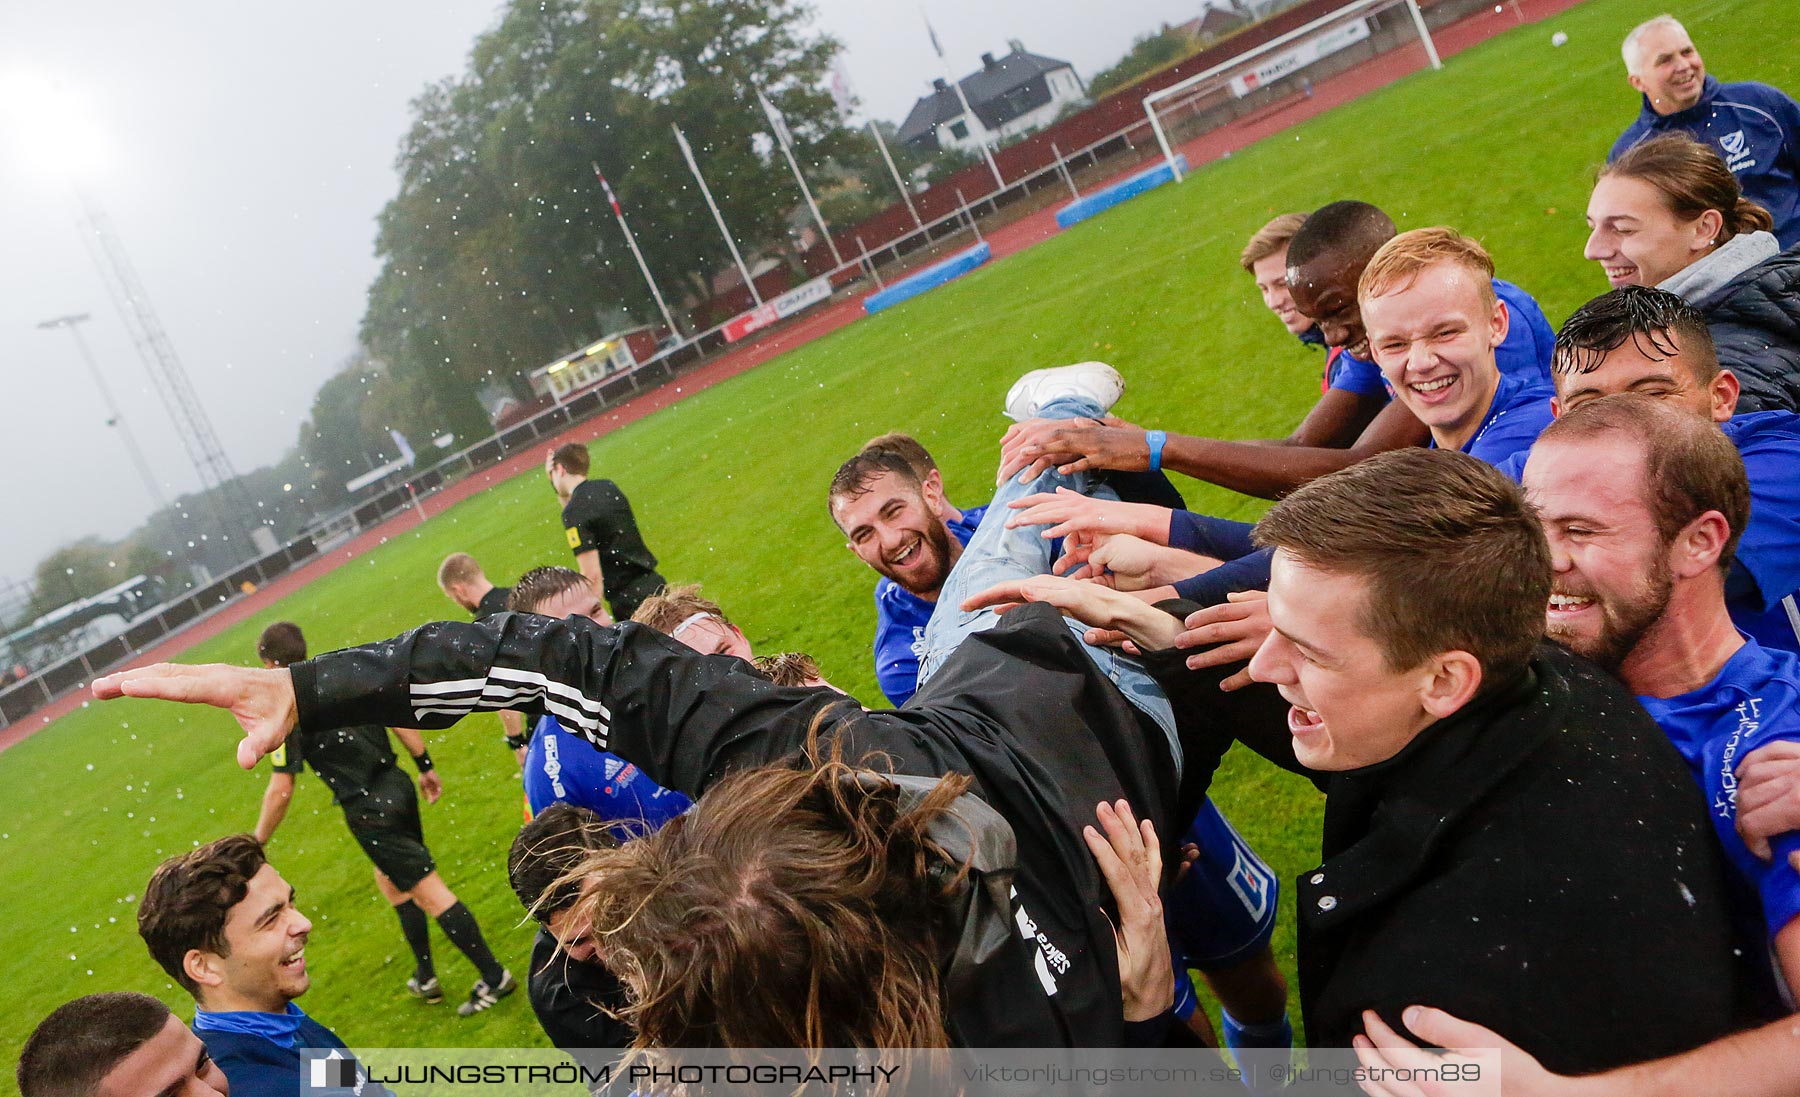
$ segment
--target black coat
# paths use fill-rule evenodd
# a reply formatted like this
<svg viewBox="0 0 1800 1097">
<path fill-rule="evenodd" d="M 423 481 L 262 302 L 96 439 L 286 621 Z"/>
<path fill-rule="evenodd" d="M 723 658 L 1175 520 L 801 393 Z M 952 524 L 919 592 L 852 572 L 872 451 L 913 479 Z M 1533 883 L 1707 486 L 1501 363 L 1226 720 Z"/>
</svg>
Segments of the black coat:
<svg viewBox="0 0 1800 1097">
<path fill-rule="evenodd" d="M 613 627 L 573 617 L 560 621 L 530 614 L 502 614 L 477 624 L 443 623 L 424 626 L 394 640 L 320 655 L 290 667 L 303 725 L 325 727 L 368 721 L 396 726 L 445 727 L 477 709 L 514 708 L 534 716 L 551 711 L 567 729 L 638 765 L 651 780 L 697 797 L 726 772 L 755 765 L 795 764 L 812 734 L 857 761 L 881 752 L 896 773 L 927 777 L 959 772 L 974 777 L 973 791 L 1011 823 L 1017 854 L 1012 896 L 994 948 L 978 957 L 967 984 L 947 987 L 946 1019 L 952 1038 L 967 1046 L 1117 1046 L 1125 1037 L 1109 890 L 1081 834 L 1098 802 L 1124 797 L 1168 839 L 1180 832 L 1172 813 L 1179 794 L 1166 737 L 1099 672 L 1052 606 L 1034 603 L 1009 614 L 992 630 L 971 636 L 901 711 L 867 712 L 829 688 L 779 688 L 734 657 L 702 655 L 635 622 Z"/>
<path fill-rule="evenodd" d="M 1737 411 L 1741 412 L 1780 410 L 1800 412 L 1800 244 L 1747 270 L 1695 306 L 1706 316 L 1721 364 L 1737 375 L 1743 387 Z"/>
<path fill-rule="evenodd" d="M 556 1047 L 569 1053 L 579 1063 L 595 1071 L 618 1060 L 617 1052 L 629 1046 L 635 1036 L 629 1024 L 608 1015 L 607 1009 L 621 1009 L 627 1001 L 623 984 L 599 962 L 574 960 L 558 949 L 555 937 L 541 926 L 534 941 L 528 983 L 528 999 L 545 1033 Z"/>
<path fill-rule="evenodd" d="M 1500 1032 L 1559 1072 L 1589 1072 L 1671 1054 L 1724 1035 L 1758 1012 L 1758 980 L 1749 958 L 1738 959 L 1723 860 L 1700 791 L 1670 741 L 1622 685 L 1590 664 L 1546 643 L 1523 680 L 1431 727 L 1388 763 L 1332 776 L 1328 785 L 1321 868 L 1303 875 L 1296 886 L 1301 992 L 1309 1045 L 1344 1047 L 1363 1026 L 1359 1011 L 1372 1008 L 1393 1025 L 1408 1004 L 1432 1005 Z"/>
</svg>

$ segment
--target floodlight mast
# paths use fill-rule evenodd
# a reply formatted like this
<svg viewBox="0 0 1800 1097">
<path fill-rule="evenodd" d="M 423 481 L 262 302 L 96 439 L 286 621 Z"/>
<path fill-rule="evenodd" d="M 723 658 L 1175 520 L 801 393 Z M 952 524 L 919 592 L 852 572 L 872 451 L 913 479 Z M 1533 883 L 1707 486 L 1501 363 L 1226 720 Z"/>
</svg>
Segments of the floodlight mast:
<svg viewBox="0 0 1800 1097">
<path fill-rule="evenodd" d="M 91 241 L 96 262 L 141 357 L 152 376 L 153 385 L 170 416 L 226 535 L 240 540 L 238 559 L 249 559 L 255 550 L 246 517 L 254 511 L 184 368 L 102 206 L 79 185 L 73 187 L 84 216 L 85 238 Z"/>
<path fill-rule="evenodd" d="M 167 501 L 158 485 L 146 459 L 104 379 L 97 362 L 79 330 L 79 325 L 91 319 L 88 313 L 64 315 L 39 323 L 37 327 L 44 330 L 67 329 L 74 338 L 80 355 L 101 397 L 108 419 L 108 425 L 115 427 L 135 467 L 143 481 L 148 495 L 157 510 L 166 508 Z"/>
</svg>

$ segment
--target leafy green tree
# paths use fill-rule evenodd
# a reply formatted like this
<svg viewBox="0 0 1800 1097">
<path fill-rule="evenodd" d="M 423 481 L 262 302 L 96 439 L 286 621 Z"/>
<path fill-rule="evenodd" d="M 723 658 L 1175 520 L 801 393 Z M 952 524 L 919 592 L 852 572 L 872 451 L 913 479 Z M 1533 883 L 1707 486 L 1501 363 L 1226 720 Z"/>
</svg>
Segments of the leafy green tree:
<svg viewBox="0 0 1800 1097">
<path fill-rule="evenodd" d="M 94 595 L 128 577 L 130 573 L 121 573 L 115 547 L 96 537 L 89 537 L 54 550 L 40 561 L 34 571 L 34 594 L 28 616 L 35 617 L 67 603 Z"/>
<path fill-rule="evenodd" d="M 592 171 L 599 165 L 624 205 L 655 278 L 670 297 L 706 298 L 708 275 L 729 266 L 728 255 L 673 138 L 671 123 L 682 126 L 742 251 L 776 253 L 785 245 L 785 213 L 800 201 L 784 163 L 770 153 L 769 124 L 755 102 L 759 87 L 783 112 L 807 170 L 821 174 L 840 139 L 836 109 L 821 85 L 837 43 L 810 28 L 810 11 L 794 0 L 514 0 L 475 44 L 467 73 L 428 88 L 414 103 L 414 122 L 399 151 L 400 191 L 380 214 L 377 250 L 384 264 L 371 290 L 362 330 L 365 344 L 389 365 L 387 385 L 414 398 L 396 402 L 399 430 L 427 437 L 448 429 L 470 439 L 488 430 L 476 393 L 494 384 L 525 397 L 529 372 L 597 334 L 603 318 L 622 309 L 642 318 L 656 317 L 653 305 Z"/>
<path fill-rule="evenodd" d="M 1096 100 L 1133 82 L 1141 77 L 1173 64 L 1195 51 L 1196 45 L 1187 35 L 1175 28 L 1166 26 L 1158 32 L 1139 36 L 1124 56 L 1112 66 L 1095 75 L 1087 83 L 1089 95 Z"/>
</svg>

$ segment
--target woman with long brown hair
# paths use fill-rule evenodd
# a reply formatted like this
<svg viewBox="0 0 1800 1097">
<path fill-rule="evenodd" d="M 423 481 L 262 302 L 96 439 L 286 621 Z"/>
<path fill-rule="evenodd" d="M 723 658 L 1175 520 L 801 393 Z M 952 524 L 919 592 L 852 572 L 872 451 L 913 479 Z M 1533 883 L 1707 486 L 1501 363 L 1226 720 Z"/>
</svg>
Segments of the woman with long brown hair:
<svg viewBox="0 0 1800 1097">
<path fill-rule="evenodd" d="M 1636 145 L 1604 168 L 1596 182 L 1587 211 L 1590 234 L 1583 254 L 1601 265 L 1610 284 L 1654 286 L 1679 295 L 1706 317 L 1723 365 L 1737 375 L 1742 387 L 1738 411 L 1800 410 L 1800 247 L 1783 253 L 1771 230 L 1770 212 L 1743 196 L 1736 179 L 1714 149 L 1681 135 L 1659 137 Z"/>
</svg>

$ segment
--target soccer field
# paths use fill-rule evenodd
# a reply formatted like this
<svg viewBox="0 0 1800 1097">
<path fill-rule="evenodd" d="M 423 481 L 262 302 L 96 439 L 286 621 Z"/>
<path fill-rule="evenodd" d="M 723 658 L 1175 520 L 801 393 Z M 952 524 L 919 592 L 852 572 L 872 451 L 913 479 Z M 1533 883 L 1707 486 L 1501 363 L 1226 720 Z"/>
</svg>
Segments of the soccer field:
<svg viewBox="0 0 1800 1097">
<path fill-rule="evenodd" d="M 1582 254 L 1584 208 L 1594 169 L 1635 110 L 1616 46 L 1628 26 L 1668 8 L 1667 0 L 1593 0 L 1562 17 L 1514 31 L 1452 59 L 1443 72 L 1419 74 L 1135 200 L 1042 244 L 709 389 L 594 443 L 594 474 L 614 478 L 632 499 L 648 542 L 671 581 L 701 581 L 761 651 L 807 650 L 833 681 L 870 704 L 879 702 L 870 660 L 873 576 L 844 547 L 824 508 L 833 469 L 872 434 L 911 431 L 939 457 L 953 501 L 974 506 L 990 494 L 1005 390 L 1019 372 L 1097 357 L 1118 366 L 1130 386 L 1115 414 L 1182 432 L 1246 438 L 1284 434 L 1316 397 L 1321 358 L 1281 332 L 1234 261 L 1244 239 L 1271 215 L 1352 197 L 1381 204 L 1403 228 L 1448 223 L 1485 241 L 1504 276 L 1536 294 L 1554 324 L 1606 284 Z M 253 825 L 268 766 L 246 774 L 232 760 L 237 728 L 225 715 L 140 702 L 92 703 L 0 756 L 0 986 L 0 1038 L 9 1068 L 27 1032 L 56 1004 L 82 993 L 126 988 L 154 992 L 189 1017 L 192 1003 L 150 960 L 135 931 L 136 901 L 153 866 L 169 854 Z M 269 851 L 316 925 L 307 954 L 314 987 L 299 1004 L 355 1047 L 543 1044 L 523 992 L 472 1020 L 451 1008 L 476 975 L 433 928 L 448 1004 L 426 1007 L 404 993 L 411 957 L 323 783 L 308 775 Z M 316 651 L 386 637 L 427 620 L 460 615 L 434 586 L 435 565 L 448 551 L 469 551 L 503 584 L 531 565 L 570 562 L 549 485 L 534 472 L 466 501 L 189 653 L 184 660 L 252 662 L 255 636 L 274 619 L 298 621 Z M 521 819 L 517 770 L 491 715 L 427 736 L 445 783 L 445 799 L 424 811 L 427 838 L 446 880 L 475 912 L 498 955 L 522 978 L 531 937 L 504 878 L 504 853 Z M 1215 800 L 1286 881 L 1316 863 L 1319 799 L 1309 785 L 1234 751 L 1215 786 Z M 1704 0 L 1678 7 L 1715 75 L 1800 89 L 1800 58 L 1769 30 L 1794 24 L 1793 0 Z M 1250 519 L 1263 504 L 1182 481 L 1193 508 Z M 1293 923 L 1287 894 L 1275 944 L 1292 981 Z M 1567 31 L 1570 44 L 1552 50 L 1552 31 Z"/>
</svg>

